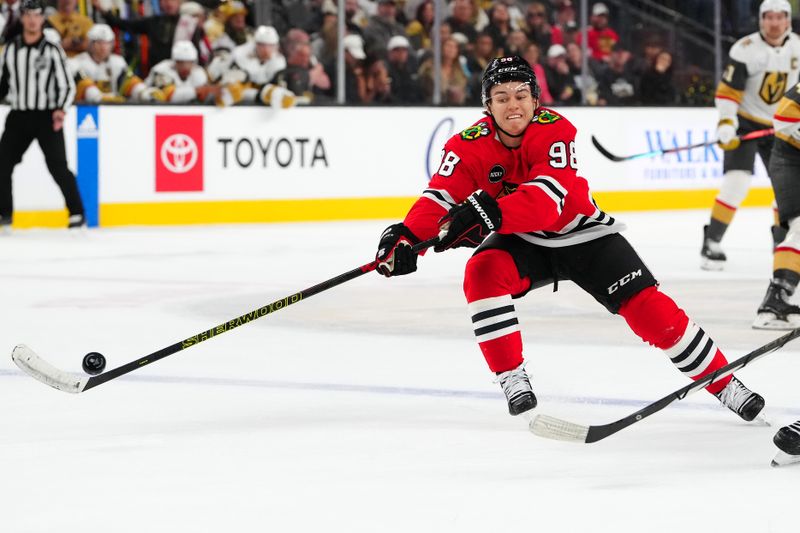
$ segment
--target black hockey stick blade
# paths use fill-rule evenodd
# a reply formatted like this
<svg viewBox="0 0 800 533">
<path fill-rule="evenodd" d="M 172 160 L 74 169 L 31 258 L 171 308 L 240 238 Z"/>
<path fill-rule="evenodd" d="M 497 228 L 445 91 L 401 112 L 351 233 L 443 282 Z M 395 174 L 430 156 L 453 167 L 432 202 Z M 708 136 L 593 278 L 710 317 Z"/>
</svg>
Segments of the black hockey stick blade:
<svg viewBox="0 0 800 533">
<path fill-rule="evenodd" d="M 712 373 L 619 420 L 608 424 L 585 426 L 546 415 L 537 415 L 529 424 L 529 430 L 539 437 L 572 442 L 589 443 L 600 441 L 634 424 L 697 391 L 702 389 L 739 370 L 751 362 L 777 350 L 792 340 L 800 336 L 800 327 L 758 348 Z"/>
<path fill-rule="evenodd" d="M 50 364 L 29 347 L 23 344 L 16 346 L 12 353 L 12 360 L 25 373 L 44 384 L 61 391 L 71 393 L 80 393 L 95 387 L 169 356 L 284 308 L 319 293 L 376 270 L 379 261 L 375 260 L 366 264 L 322 282 L 316 285 L 280 299 L 176 343 L 96 376 L 83 376 L 61 370 Z M 412 246 L 413 251 L 420 252 L 437 244 L 442 234 Z"/>
<path fill-rule="evenodd" d="M 591 140 L 596 149 L 605 157 L 610 160 L 615 162 L 619 162 L 626 161 L 627 158 L 614 155 L 601 145 L 594 135 L 592 135 Z"/>
</svg>

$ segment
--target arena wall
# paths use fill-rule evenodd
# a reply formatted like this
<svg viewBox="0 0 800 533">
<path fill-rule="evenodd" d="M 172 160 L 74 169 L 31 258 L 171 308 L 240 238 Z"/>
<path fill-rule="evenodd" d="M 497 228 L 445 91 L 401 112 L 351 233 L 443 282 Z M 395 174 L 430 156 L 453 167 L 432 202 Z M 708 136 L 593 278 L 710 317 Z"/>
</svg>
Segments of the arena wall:
<svg viewBox="0 0 800 533">
<path fill-rule="evenodd" d="M 438 166 L 443 141 L 479 118 L 479 110 L 468 108 L 371 108 L 301 107 L 281 112 L 257 106 L 240 108 L 129 106 L 77 106 L 70 111 L 65 128 L 70 165 L 76 172 L 92 226 L 302 221 L 400 218 L 425 186 L 429 175 Z M 612 153 L 626 155 L 707 141 L 715 136 L 716 112 L 711 108 L 566 108 L 561 110 L 578 128 L 576 151 L 580 174 L 588 178 L 599 204 L 608 211 L 709 208 L 721 181 L 721 150 L 715 146 L 619 163 L 607 160 L 591 144 L 592 134 Z M 66 216 L 61 197 L 47 171 L 37 145 L 29 150 L 14 176 L 15 225 L 20 227 L 64 225 Z M 757 161 L 756 176 L 745 206 L 767 206 L 773 199 L 763 165 Z M 0 107 L 0 120 L 9 109 Z"/>
</svg>

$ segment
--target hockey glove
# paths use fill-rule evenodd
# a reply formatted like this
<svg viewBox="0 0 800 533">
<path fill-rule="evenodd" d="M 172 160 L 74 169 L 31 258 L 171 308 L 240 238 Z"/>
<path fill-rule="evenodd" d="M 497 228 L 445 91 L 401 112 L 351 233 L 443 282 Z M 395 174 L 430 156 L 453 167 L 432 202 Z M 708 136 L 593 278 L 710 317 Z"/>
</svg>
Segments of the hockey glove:
<svg viewBox="0 0 800 533">
<path fill-rule="evenodd" d="M 376 259 L 379 263 L 377 269 L 380 274 L 389 277 L 409 274 L 417 271 L 417 258 L 418 254 L 412 251 L 412 246 L 421 241 L 402 223 L 398 223 L 388 227 L 381 236 Z"/>
<path fill-rule="evenodd" d="M 440 252 L 452 248 L 464 247 L 475 248 L 493 231 L 497 231 L 500 227 L 502 222 L 501 210 L 496 200 L 484 191 L 478 190 L 471 195 L 463 202 L 452 208 L 439 222 L 441 228 L 448 231 L 440 240 L 433 250 Z"/>
<path fill-rule="evenodd" d="M 737 135 L 737 129 L 732 119 L 723 119 L 718 122 L 717 133 L 718 144 L 724 151 L 734 150 L 739 147 L 740 141 Z"/>
</svg>

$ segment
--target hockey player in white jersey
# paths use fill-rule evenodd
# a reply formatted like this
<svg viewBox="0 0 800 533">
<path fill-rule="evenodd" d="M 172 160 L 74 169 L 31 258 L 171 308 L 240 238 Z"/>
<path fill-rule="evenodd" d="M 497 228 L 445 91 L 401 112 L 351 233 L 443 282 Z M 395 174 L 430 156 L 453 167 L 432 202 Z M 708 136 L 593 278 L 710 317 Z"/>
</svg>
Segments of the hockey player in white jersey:
<svg viewBox="0 0 800 533">
<path fill-rule="evenodd" d="M 153 90 L 154 99 L 176 103 L 187 103 L 195 101 L 204 101 L 209 93 L 209 81 L 205 70 L 198 65 L 198 53 L 191 41 L 176 41 L 173 46 L 171 52 L 171 58 L 160 62 L 152 68 L 145 82 L 148 87 Z"/>
<path fill-rule="evenodd" d="M 279 38 L 277 31 L 272 26 L 260 26 L 255 31 L 253 41 L 238 46 L 231 51 L 223 49 L 218 50 L 208 69 L 209 75 L 212 81 L 228 85 L 237 83 L 242 85 L 241 101 L 252 103 L 257 102 L 279 109 L 292 107 L 298 102 L 294 93 L 281 86 L 270 83 L 276 74 L 286 68 L 286 60 L 278 50 Z M 230 99 L 223 93 L 223 104 L 228 105 L 238 103 L 232 90 Z"/>
<path fill-rule="evenodd" d="M 726 258 L 720 243 L 739 206 L 746 197 L 752 177 L 756 151 L 760 156 L 764 164 L 768 168 L 772 139 L 768 137 L 740 144 L 738 136 L 750 132 L 771 127 L 776 105 L 786 91 L 797 83 L 800 70 L 800 37 L 791 32 L 791 6 L 787 0 L 764 0 L 759 7 L 759 32 L 748 35 L 736 42 L 729 52 L 729 60 L 724 70 L 715 95 L 715 104 L 719 113 L 717 135 L 720 145 L 724 149 L 723 183 L 713 206 L 709 224 L 705 226 L 701 254 L 703 269 L 718 270 L 723 268 Z M 781 242 L 786 232 L 776 221 L 772 229 L 774 245 Z"/>
<path fill-rule="evenodd" d="M 87 51 L 68 59 L 68 67 L 72 76 L 76 79 L 76 100 L 90 103 L 113 102 L 122 102 L 127 99 L 136 100 L 147 100 L 146 94 L 146 87 L 141 79 L 131 73 L 125 60 L 119 55 L 112 53 L 115 37 L 114 32 L 107 24 L 95 24 L 88 32 L 89 45 Z"/>
</svg>

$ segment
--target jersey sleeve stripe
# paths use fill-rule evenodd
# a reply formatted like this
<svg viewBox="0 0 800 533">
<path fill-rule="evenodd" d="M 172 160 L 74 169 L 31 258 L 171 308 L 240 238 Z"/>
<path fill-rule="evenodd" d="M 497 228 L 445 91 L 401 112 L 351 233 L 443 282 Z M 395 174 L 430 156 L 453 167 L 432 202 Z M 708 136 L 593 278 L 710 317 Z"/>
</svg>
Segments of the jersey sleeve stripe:
<svg viewBox="0 0 800 533">
<path fill-rule="evenodd" d="M 552 178 L 545 176 L 539 176 L 533 180 L 523 184 L 523 186 L 536 186 L 542 190 L 556 203 L 559 214 L 562 212 L 567 191 L 562 187 Z"/>
<path fill-rule="evenodd" d="M 457 204 L 452 197 L 447 191 L 439 189 L 426 189 L 421 196 L 433 201 L 448 211 Z"/>
</svg>

